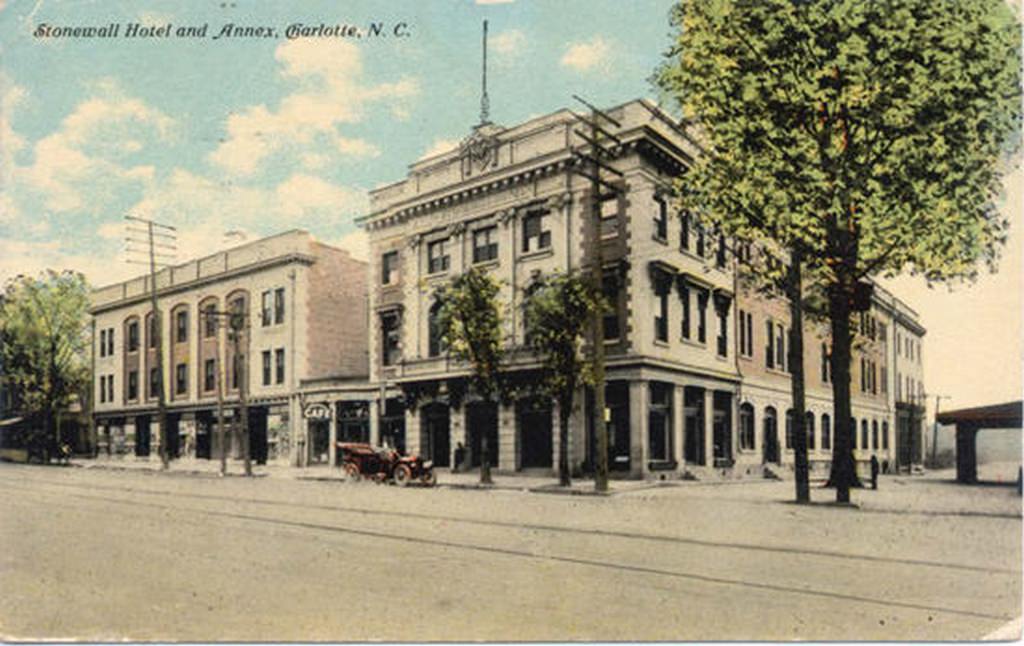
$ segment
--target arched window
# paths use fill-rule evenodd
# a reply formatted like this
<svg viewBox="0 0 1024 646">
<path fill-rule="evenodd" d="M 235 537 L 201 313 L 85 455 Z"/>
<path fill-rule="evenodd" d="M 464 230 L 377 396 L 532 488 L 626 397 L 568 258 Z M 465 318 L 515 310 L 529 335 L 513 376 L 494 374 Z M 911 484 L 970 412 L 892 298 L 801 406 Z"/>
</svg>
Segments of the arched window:
<svg viewBox="0 0 1024 646">
<path fill-rule="evenodd" d="M 138 351 L 139 347 L 139 320 L 138 316 L 129 316 L 124 323 L 124 332 L 123 337 L 125 341 L 125 352 L 130 353 Z"/>
<path fill-rule="evenodd" d="M 785 449 L 793 449 L 793 442 L 795 422 L 795 416 L 792 409 L 788 409 L 786 412 L 785 429 Z"/>
<path fill-rule="evenodd" d="M 861 427 L 860 448 L 865 449 L 869 449 L 868 440 L 868 420 L 862 418 L 861 423 Z"/>
<path fill-rule="evenodd" d="M 189 323 L 189 313 L 187 304 L 179 304 L 172 309 L 171 314 L 171 318 L 172 332 L 170 338 L 172 344 L 187 343 L 188 339 Z"/>
<path fill-rule="evenodd" d="M 889 449 L 889 426 L 887 421 L 883 421 L 882 426 L 882 449 Z"/>
<path fill-rule="evenodd" d="M 763 457 L 765 462 L 779 462 L 779 457 L 778 437 L 777 424 L 777 412 L 772 406 L 765 409 L 763 420 Z"/>
<path fill-rule="evenodd" d="M 753 450 L 755 446 L 755 430 L 754 410 L 752 405 L 748 403 L 744 403 L 740 406 L 739 413 L 739 442 L 741 450 Z"/>
<path fill-rule="evenodd" d="M 446 348 L 440 323 L 440 314 L 442 306 L 441 300 L 435 300 L 428 313 L 428 357 L 437 357 L 446 350 Z"/>
<path fill-rule="evenodd" d="M 815 450 L 815 421 L 813 412 L 807 411 L 805 417 L 805 427 L 807 440 L 806 447 L 809 450 Z"/>
<path fill-rule="evenodd" d="M 872 431 L 872 449 L 879 449 L 879 426 L 877 420 L 873 420 L 871 425 Z"/>
<path fill-rule="evenodd" d="M 822 450 L 831 450 L 832 443 L 831 432 L 831 420 L 829 414 L 822 414 L 821 419 L 821 446 Z"/>
</svg>

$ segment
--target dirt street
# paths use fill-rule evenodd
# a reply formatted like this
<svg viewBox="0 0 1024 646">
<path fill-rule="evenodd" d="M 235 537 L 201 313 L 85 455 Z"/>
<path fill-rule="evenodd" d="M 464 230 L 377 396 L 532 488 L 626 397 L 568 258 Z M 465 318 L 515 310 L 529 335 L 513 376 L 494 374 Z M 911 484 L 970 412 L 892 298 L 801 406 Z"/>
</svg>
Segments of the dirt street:
<svg viewBox="0 0 1024 646">
<path fill-rule="evenodd" d="M 244 479 L 0 465 L 0 482 L 7 492 L 0 504 L 0 633 L 6 639 L 41 638 L 103 640 L 634 640 L 787 639 L 920 640 L 977 639 L 1021 616 L 1021 505 L 1014 489 L 1005 487 L 964 488 L 925 478 L 884 478 L 880 492 L 856 491 L 860 509 L 790 505 L 791 482 L 657 488 L 603 498 L 508 491 L 409 488 L 268 478 Z M 814 500 L 824 502 L 832 492 L 816 491 Z"/>
</svg>

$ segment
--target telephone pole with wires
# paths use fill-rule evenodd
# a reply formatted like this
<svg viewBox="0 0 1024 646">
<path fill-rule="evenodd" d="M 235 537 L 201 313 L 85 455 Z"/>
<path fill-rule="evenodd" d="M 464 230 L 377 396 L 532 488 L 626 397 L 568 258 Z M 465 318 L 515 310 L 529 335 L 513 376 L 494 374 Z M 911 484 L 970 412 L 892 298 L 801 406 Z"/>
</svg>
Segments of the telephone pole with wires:
<svg viewBox="0 0 1024 646">
<path fill-rule="evenodd" d="M 162 321 L 158 305 L 156 277 L 158 266 L 164 268 L 169 267 L 173 262 L 176 249 L 177 231 L 175 227 L 132 215 L 126 215 L 127 227 L 126 245 L 127 263 L 148 265 L 150 272 L 150 291 L 152 322 L 152 330 L 147 330 L 147 335 L 152 334 L 154 339 L 156 351 L 156 378 L 155 383 L 150 379 L 151 387 L 155 388 L 158 400 L 158 422 L 160 441 L 161 468 L 165 470 L 169 468 L 169 441 L 167 429 L 166 400 L 164 381 L 164 369 Z M 148 255 L 148 258 L 140 259 L 132 254 Z"/>
<path fill-rule="evenodd" d="M 624 174 L 604 161 L 613 159 L 613 153 L 608 144 L 619 146 L 623 143 L 620 138 L 608 130 L 608 126 L 621 130 L 621 123 L 579 96 L 573 94 L 573 98 L 590 110 L 589 116 L 572 113 L 584 128 L 573 132 L 588 145 L 572 150 L 576 162 L 573 168 L 574 173 L 590 181 L 589 202 L 592 237 L 591 281 L 598 293 L 604 294 L 605 274 L 602 250 L 603 222 L 603 205 L 607 200 L 617 199 L 623 191 L 622 187 L 604 179 L 603 172 L 621 180 Z M 607 413 L 605 388 L 604 311 L 596 311 L 592 314 L 591 327 L 591 355 L 594 379 L 594 409 L 593 413 L 595 440 L 595 491 L 606 492 L 608 488 L 609 467 Z"/>
</svg>

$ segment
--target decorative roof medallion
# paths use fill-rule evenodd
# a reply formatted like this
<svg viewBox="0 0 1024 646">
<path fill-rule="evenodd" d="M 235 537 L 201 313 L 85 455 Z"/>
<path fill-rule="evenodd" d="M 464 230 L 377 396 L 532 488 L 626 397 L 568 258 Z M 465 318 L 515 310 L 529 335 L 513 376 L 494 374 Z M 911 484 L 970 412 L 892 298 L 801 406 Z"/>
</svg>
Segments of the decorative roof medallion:
<svg viewBox="0 0 1024 646">
<path fill-rule="evenodd" d="M 482 172 L 497 164 L 499 142 L 495 132 L 496 128 L 482 126 L 474 129 L 471 135 L 460 144 L 460 156 L 462 160 L 463 172 L 466 176 Z"/>
</svg>

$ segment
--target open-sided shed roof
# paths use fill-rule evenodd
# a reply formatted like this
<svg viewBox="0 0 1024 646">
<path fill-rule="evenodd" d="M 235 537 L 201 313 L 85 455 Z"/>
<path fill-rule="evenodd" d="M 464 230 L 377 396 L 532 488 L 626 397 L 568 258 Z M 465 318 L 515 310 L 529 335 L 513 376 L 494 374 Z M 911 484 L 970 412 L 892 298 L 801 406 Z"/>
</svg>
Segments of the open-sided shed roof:
<svg viewBox="0 0 1024 646">
<path fill-rule="evenodd" d="M 935 419 L 941 424 L 952 424 L 992 429 L 996 428 L 1017 429 L 1022 428 L 1022 401 L 1017 401 L 1006 403 L 940 412 Z"/>
</svg>

